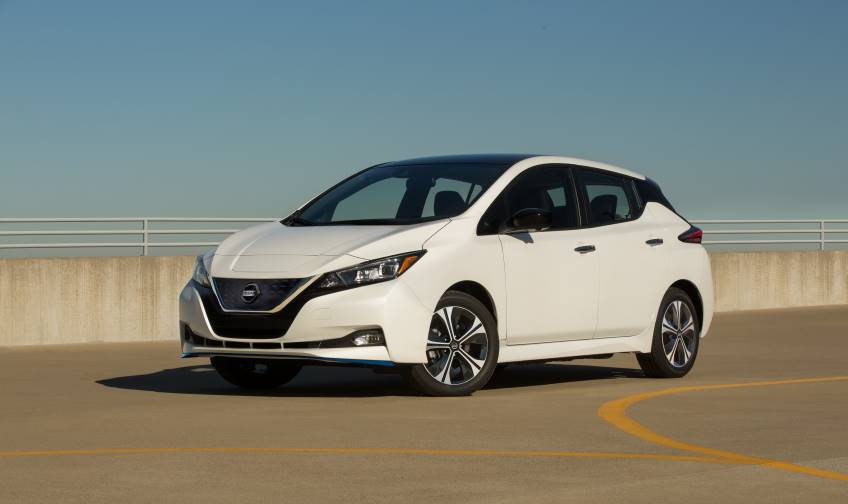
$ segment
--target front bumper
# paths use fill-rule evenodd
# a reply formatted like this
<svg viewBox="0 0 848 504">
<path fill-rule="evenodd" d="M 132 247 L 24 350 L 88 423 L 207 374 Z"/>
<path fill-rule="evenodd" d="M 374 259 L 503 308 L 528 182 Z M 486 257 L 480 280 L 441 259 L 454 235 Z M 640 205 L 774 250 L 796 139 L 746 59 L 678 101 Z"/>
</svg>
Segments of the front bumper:
<svg viewBox="0 0 848 504">
<path fill-rule="evenodd" d="M 427 333 L 433 311 L 425 307 L 400 278 L 392 281 L 345 290 L 311 298 L 294 310 L 289 321 L 279 334 L 264 334 L 256 338 L 250 334 L 234 334 L 230 328 L 225 336 L 215 332 L 202 296 L 209 304 L 210 300 L 207 292 L 201 293 L 203 288 L 193 282 L 187 284 L 180 295 L 181 342 L 183 357 L 226 355 L 233 356 L 293 359 L 381 366 L 389 366 L 399 363 L 420 363 L 425 361 Z M 378 328 L 383 331 L 386 344 L 382 346 L 331 348 L 303 348 L 304 343 L 338 339 L 360 330 Z M 301 348 L 286 347 L 293 344 Z"/>
</svg>

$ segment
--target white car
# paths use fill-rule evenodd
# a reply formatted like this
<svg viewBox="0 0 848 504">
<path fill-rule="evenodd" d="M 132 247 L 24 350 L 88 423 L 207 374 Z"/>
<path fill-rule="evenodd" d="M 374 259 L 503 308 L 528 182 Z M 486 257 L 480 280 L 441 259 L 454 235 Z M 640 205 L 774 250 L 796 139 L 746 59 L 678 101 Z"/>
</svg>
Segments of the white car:
<svg viewBox="0 0 848 504">
<path fill-rule="evenodd" d="M 260 225 L 232 235 L 213 251 L 198 258 L 192 278 L 179 297 L 183 357 L 208 356 L 221 377 L 238 386 L 252 388 L 277 387 L 292 379 L 305 364 L 343 364 L 398 369 L 421 392 L 433 395 L 467 395 L 487 384 L 498 364 L 634 353 L 648 377 L 681 377 L 691 369 L 713 316 L 713 288 L 709 258 L 700 243 L 702 233 L 677 214 L 654 182 L 639 174 L 607 164 L 566 157 L 497 154 L 436 157 L 383 163 L 357 173 L 317 196 L 283 220 Z"/>
</svg>

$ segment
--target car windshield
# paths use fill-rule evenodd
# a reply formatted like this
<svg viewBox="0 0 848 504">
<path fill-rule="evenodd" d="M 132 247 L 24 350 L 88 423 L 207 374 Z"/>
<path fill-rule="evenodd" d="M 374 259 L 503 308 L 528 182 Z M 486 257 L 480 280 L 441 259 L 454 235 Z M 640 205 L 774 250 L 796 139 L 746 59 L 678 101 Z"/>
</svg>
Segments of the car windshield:
<svg viewBox="0 0 848 504">
<path fill-rule="evenodd" d="M 433 163 L 435 164 L 381 165 L 367 169 L 341 182 L 283 221 L 287 225 L 332 225 L 347 224 L 358 225 L 411 224 L 456 216 L 463 212 L 508 168 L 509 164 L 471 163 Z"/>
</svg>

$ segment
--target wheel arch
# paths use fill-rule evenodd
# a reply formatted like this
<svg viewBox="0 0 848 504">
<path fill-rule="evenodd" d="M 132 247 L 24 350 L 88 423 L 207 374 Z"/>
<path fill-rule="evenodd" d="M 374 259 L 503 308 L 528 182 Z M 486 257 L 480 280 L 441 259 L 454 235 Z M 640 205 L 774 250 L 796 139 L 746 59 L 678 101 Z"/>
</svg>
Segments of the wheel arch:
<svg viewBox="0 0 848 504">
<path fill-rule="evenodd" d="M 704 306 L 702 297 L 700 291 L 694 283 L 685 279 L 680 279 L 673 283 L 669 288 L 677 288 L 684 291 L 690 298 L 694 304 L 699 323 L 702 327 L 704 319 Z"/>
<path fill-rule="evenodd" d="M 497 309 L 492 296 L 486 288 L 481 284 L 477 282 L 469 280 L 466 280 L 455 283 L 448 288 L 445 292 L 450 291 L 457 291 L 465 293 L 479 300 L 490 312 L 497 323 L 498 317 Z"/>
</svg>

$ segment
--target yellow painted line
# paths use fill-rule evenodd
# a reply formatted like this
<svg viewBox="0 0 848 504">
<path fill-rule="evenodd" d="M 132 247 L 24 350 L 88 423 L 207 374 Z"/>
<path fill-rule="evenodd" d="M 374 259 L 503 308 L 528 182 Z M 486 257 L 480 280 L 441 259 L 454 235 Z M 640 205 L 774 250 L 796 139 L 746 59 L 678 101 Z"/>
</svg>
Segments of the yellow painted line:
<svg viewBox="0 0 848 504">
<path fill-rule="evenodd" d="M 848 376 L 827 377 L 728 384 L 678 387 L 631 395 L 605 403 L 598 409 L 598 415 L 612 425 L 630 434 L 650 442 L 679 450 L 699 453 L 738 464 L 759 465 L 781 470 L 842 481 L 848 481 L 848 474 L 820 469 L 782 461 L 752 456 L 691 444 L 658 434 L 627 416 L 627 409 L 634 404 L 653 398 L 689 392 L 783 385 L 847 381 Z"/>
<path fill-rule="evenodd" d="M 533 458 L 576 458 L 657 460 L 679 462 L 698 462 L 728 464 L 735 463 L 722 458 L 684 455 L 599 452 L 544 451 L 424 449 L 404 448 L 366 448 L 258 447 L 174 447 L 170 448 L 110 448 L 63 450 L 1 451 L 0 458 L 14 458 L 60 456 L 105 455 L 209 453 L 225 453 L 229 454 L 246 453 L 289 454 L 331 454 L 354 455 L 408 455 L 441 456 L 500 457 Z"/>
</svg>

